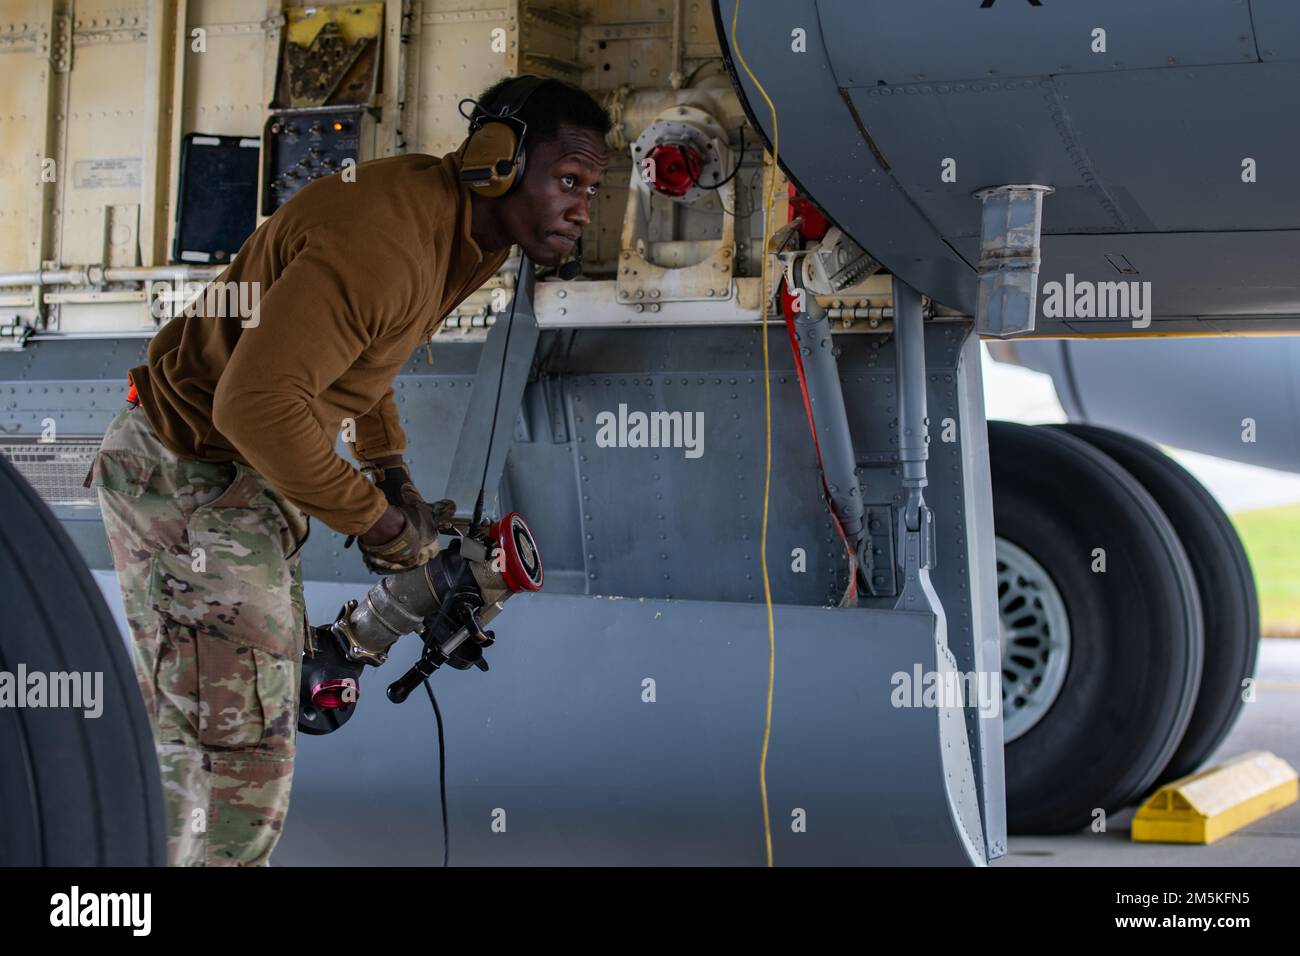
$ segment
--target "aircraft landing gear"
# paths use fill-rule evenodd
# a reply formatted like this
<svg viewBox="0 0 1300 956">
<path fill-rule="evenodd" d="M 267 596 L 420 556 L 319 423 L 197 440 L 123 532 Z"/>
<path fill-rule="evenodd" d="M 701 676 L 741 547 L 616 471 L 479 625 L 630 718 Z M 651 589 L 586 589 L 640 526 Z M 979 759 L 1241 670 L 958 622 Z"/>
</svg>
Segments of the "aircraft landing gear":
<svg viewBox="0 0 1300 956">
<path fill-rule="evenodd" d="M 1004 719 L 1008 830 L 1013 833 L 1060 833 L 1089 826 L 1098 810 L 1114 813 L 1145 793 L 1169 764 L 1189 725 L 1200 684 L 1204 643 L 1201 605 L 1193 569 L 1175 530 L 1151 495 L 1121 466 L 1083 440 L 1059 430 L 990 421 L 989 436 L 996 535 L 999 540 L 999 605 L 1008 642 L 1004 646 Z M 1059 626 L 1063 613 L 1069 629 Z"/>
<path fill-rule="evenodd" d="M 989 427 L 994 499 L 1003 672 L 1003 710 L 1009 831 L 1019 833 L 1063 833 L 1089 825 L 1098 808 L 1112 814 L 1165 782 L 1195 772 L 1226 737 L 1241 710 L 1243 681 L 1254 673 L 1259 633 L 1257 597 L 1248 558 L 1231 523 L 1212 496 L 1184 469 L 1153 445 L 1108 429 L 1083 425 L 1033 427 L 992 421 Z"/>
</svg>

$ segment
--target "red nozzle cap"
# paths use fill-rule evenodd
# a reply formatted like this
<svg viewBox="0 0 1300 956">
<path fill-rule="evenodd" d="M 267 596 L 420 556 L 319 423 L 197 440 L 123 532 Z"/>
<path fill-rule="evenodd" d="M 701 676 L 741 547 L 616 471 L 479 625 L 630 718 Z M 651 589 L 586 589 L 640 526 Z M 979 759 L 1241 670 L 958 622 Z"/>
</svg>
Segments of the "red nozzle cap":
<svg viewBox="0 0 1300 956">
<path fill-rule="evenodd" d="M 648 152 L 646 158 L 652 162 L 653 174 L 651 184 L 656 191 L 665 196 L 676 198 L 683 197 L 698 180 L 703 164 L 698 153 L 690 145 L 667 143 L 657 145 Z"/>
<path fill-rule="evenodd" d="M 350 678 L 325 680 L 314 687 L 311 694 L 312 703 L 321 709 L 338 709 L 355 703 L 359 697 L 359 689 L 355 680 Z"/>
<path fill-rule="evenodd" d="M 530 531 L 520 515 L 511 511 L 489 528 L 489 533 L 496 542 L 502 557 L 502 576 L 512 592 L 541 590 L 543 583 L 543 570 L 539 552 Z"/>
</svg>

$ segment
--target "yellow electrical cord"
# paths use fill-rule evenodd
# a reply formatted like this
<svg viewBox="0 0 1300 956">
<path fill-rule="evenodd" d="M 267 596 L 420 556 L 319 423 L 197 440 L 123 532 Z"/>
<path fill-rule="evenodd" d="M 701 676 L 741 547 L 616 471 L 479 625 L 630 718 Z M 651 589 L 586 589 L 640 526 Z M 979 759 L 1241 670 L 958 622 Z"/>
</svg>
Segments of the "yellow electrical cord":
<svg viewBox="0 0 1300 956">
<path fill-rule="evenodd" d="M 760 762 L 760 785 L 767 867 L 773 867 L 773 856 L 770 817 L 766 781 L 766 767 L 772 719 L 775 657 L 774 621 L 771 589 L 766 556 L 772 453 L 772 430 L 770 368 L 767 321 L 768 291 L 768 245 L 770 241 L 775 189 L 778 171 L 779 138 L 775 108 L 767 93 L 748 66 L 739 49 L 736 31 L 740 0 L 736 0 L 731 21 L 731 39 L 736 58 L 767 104 L 771 115 L 773 137 L 772 162 L 766 197 L 761 270 L 761 310 L 760 331 L 763 347 L 765 402 L 765 466 L 760 553 L 769 643 L 769 661 L 764 734 Z"/>
</svg>

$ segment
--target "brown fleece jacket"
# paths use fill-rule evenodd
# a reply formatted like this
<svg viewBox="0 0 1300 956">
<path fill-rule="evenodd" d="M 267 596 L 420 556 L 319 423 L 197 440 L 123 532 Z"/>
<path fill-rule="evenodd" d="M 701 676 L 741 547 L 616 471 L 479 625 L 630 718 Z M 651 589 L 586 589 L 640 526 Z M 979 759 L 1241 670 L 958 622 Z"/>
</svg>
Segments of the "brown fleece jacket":
<svg viewBox="0 0 1300 956">
<path fill-rule="evenodd" d="M 358 164 L 353 183 L 337 174 L 308 184 L 253 233 L 204 297 L 203 314 L 183 315 L 167 322 L 149 344 L 147 364 L 130 370 L 143 408 L 163 444 L 182 457 L 206 461 L 236 460 L 255 469 L 297 506 L 341 533 L 362 533 L 387 509 L 383 493 L 333 450 L 347 418 L 355 422 L 354 457 L 363 461 L 402 452 L 406 443 L 393 397 L 392 380 L 416 347 L 428 340 L 446 315 L 488 279 L 506 259 L 510 249 L 484 254 L 471 237 L 471 203 L 468 188 L 459 183 L 459 156 L 404 155 Z M 257 302 L 256 313 L 244 318 L 236 302 Z M 225 319 L 214 290 L 224 287 Z M 217 283 L 258 283 L 238 290 Z"/>
</svg>

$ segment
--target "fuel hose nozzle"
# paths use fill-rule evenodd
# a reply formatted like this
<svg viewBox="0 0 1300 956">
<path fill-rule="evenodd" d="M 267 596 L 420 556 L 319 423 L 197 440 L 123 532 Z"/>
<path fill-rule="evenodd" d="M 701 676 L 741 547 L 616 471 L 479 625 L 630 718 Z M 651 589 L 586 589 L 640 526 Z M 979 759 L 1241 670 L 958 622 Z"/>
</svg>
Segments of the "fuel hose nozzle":
<svg viewBox="0 0 1300 956">
<path fill-rule="evenodd" d="M 348 601 L 332 624 L 314 627 L 302 663 L 298 727 L 303 734 L 322 735 L 340 728 L 355 712 L 360 695 L 359 680 L 364 667 L 385 664 L 391 646 L 406 633 L 420 634 L 424 647 L 417 662 L 387 689 L 388 699 L 399 704 L 444 662 L 458 669 L 488 669 L 482 652 L 496 637 L 484 627 L 499 613 L 510 596 L 521 591 L 539 591 L 543 584 L 543 570 L 536 543 L 521 516 L 513 511 L 485 528 L 468 528 L 422 567 L 384 577 L 359 601 Z"/>
</svg>

